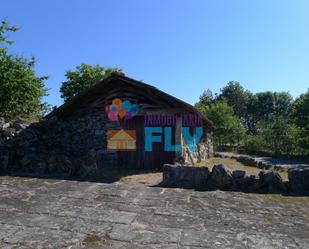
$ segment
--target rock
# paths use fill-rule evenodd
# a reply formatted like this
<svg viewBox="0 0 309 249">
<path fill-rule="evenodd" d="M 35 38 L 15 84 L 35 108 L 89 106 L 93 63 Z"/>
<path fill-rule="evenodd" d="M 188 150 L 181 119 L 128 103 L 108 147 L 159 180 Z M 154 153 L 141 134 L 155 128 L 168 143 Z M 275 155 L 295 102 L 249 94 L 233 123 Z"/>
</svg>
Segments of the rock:
<svg viewBox="0 0 309 249">
<path fill-rule="evenodd" d="M 0 135 L 0 146 L 4 144 L 5 142 L 5 141 Z"/>
<path fill-rule="evenodd" d="M 259 174 L 262 187 L 261 185 L 261 190 L 263 190 L 267 193 L 285 193 L 286 191 L 286 189 L 281 177 L 277 172 L 272 172 L 274 171 L 264 173 L 263 171 Z"/>
<path fill-rule="evenodd" d="M 97 160 L 96 159 L 96 154 L 94 150 L 90 150 L 88 153 L 79 160 L 78 159 L 77 166 L 78 168 L 77 175 L 82 178 L 89 178 L 97 176 L 98 172 Z"/>
<path fill-rule="evenodd" d="M 20 162 L 23 169 L 25 168 L 30 164 L 31 160 L 30 156 L 29 155 L 25 155 L 25 157 L 24 155 Z"/>
<path fill-rule="evenodd" d="M 165 164 L 163 167 L 163 185 L 166 186 L 182 188 L 197 189 L 204 189 L 206 186 L 207 179 L 209 175 L 209 170 L 207 167 L 203 167 L 187 166 L 177 165 Z"/>
<path fill-rule="evenodd" d="M 241 190 L 245 192 L 258 192 L 259 194 L 261 187 L 261 183 L 259 175 L 252 175 L 245 177 L 242 185 L 238 186 L 237 187 Z"/>
<path fill-rule="evenodd" d="M 0 172 L 6 172 L 6 171 L 8 167 L 9 158 L 8 155 L 1 155 L 0 158 Z"/>
<path fill-rule="evenodd" d="M 28 121 L 20 119 L 17 119 L 12 125 L 12 127 L 16 129 L 17 130 L 19 130 L 27 128 L 31 123 Z"/>
<path fill-rule="evenodd" d="M 10 123 L 3 123 L 1 124 L 0 125 L 0 129 L 3 130 L 4 130 L 10 127 Z"/>
<path fill-rule="evenodd" d="M 289 189 L 290 193 L 298 195 L 309 195 L 309 168 L 304 168 L 302 169 L 293 169 L 288 172 L 289 185 Z"/>
<path fill-rule="evenodd" d="M 238 158 L 234 158 L 236 159 L 240 162 L 241 162 L 246 165 L 249 166 L 258 167 L 258 162 L 253 158 L 249 156 L 239 156 Z"/>
<path fill-rule="evenodd" d="M 244 178 L 246 173 L 245 171 L 241 170 L 236 170 L 232 172 L 232 174 L 233 178 L 237 179 L 242 178 Z"/>
<path fill-rule="evenodd" d="M 5 123 L 5 119 L 2 117 L 0 117 L 0 126 Z"/>
<path fill-rule="evenodd" d="M 16 130 L 13 128 L 6 128 L 6 129 L 2 131 L 2 135 L 7 139 L 13 138 L 15 136 Z"/>
<path fill-rule="evenodd" d="M 53 153 L 49 159 L 48 160 L 48 165 L 47 167 L 50 174 L 58 174 L 67 176 L 68 175 L 70 176 L 74 174 L 74 167 L 69 157 L 63 154 L 57 153 Z"/>
<path fill-rule="evenodd" d="M 28 149 L 27 151 L 20 151 L 16 156 L 13 161 L 14 161 L 16 165 L 17 162 L 17 169 L 18 171 L 22 171 L 22 173 L 30 173 L 36 175 L 40 175 L 43 173 L 41 169 L 38 165 L 38 163 L 40 160 L 39 156 L 35 152 Z M 13 168 L 15 168 L 14 165 Z"/>
<path fill-rule="evenodd" d="M 214 189 L 227 190 L 232 190 L 234 186 L 234 184 L 233 177 L 231 172 L 228 168 L 221 164 L 214 166 L 210 175 L 210 177 L 207 183 L 208 188 L 214 190 Z"/>
</svg>

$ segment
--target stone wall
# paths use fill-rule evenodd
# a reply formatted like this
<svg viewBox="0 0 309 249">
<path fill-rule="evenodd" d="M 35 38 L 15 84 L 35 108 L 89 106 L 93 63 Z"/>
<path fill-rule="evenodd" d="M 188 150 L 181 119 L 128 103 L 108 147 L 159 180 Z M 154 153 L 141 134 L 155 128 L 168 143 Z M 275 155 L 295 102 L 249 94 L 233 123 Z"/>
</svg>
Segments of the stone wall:
<svg viewBox="0 0 309 249">
<path fill-rule="evenodd" d="M 271 157 L 257 156 L 253 156 L 242 154 L 237 154 L 229 152 L 216 152 L 215 151 L 214 156 L 224 158 L 229 158 L 234 159 L 248 166 L 256 167 L 262 169 L 272 169 L 272 168 L 276 170 L 287 169 L 294 169 L 309 168 L 309 163 L 304 161 L 292 159 L 280 159 Z"/>
<path fill-rule="evenodd" d="M 266 172 L 262 171 L 257 175 L 253 175 L 247 176 L 245 171 L 238 170 L 231 172 L 228 168 L 223 165 L 215 165 L 211 172 L 204 166 L 200 167 L 179 165 L 180 164 L 175 165 L 165 164 L 163 168 L 163 185 L 169 187 L 190 188 L 200 190 L 217 190 L 249 192 L 260 193 L 272 193 L 298 195 L 309 195 L 309 169 L 296 170 L 296 169 L 289 172 L 289 182 L 284 182 L 281 177 L 277 172 Z"/>
<path fill-rule="evenodd" d="M 119 122 L 109 122 L 103 107 L 101 108 L 94 108 L 80 115 L 64 120 L 44 120 L 40 122 L 31 124 L 26 128 L 15 133 L 3 143 L 1 151 L 1 158 L 6 158 L 1 160 L 0 165 L 2 164 L 1 170 L 11 172 L 23 172 L 27 174 L 54 175 L 86 177 L 96 176 L 100 167 L 104 167 L 104 164 L 109 165 L 115 163 L 116 159 L 116 154 L 106 150 L 106 133 L 108 129 L 115 128 L 119 128 Z"/>
<path fill-rule="evenodd" d="M 110 122 L 104 109 L 104 104 L 101 104 L 96 107 L 89 108 L 74 116 L 66 119 L 57 120 L 57 119 L 44 120 L 37 123 L 22 123 L 21 121 L 9 123 L 2 119 L 0 120 L 0 147 L 0 171 L 11 173 L 21 172 L 25 174 L 44 175 L 52 175 L 70 177 L 81 177 L 83 178 L 99 176 L 102 169 L 106 166 L 117 165 L 117 153 L 107 150 L 106 134 L 109 129 L 120 129 L 120 122 Z M 208 144 L 199 144 L 197 153 L 189 153 L 185 152 L 184 161 L 187 162 L 192 156 L 194 161 L 199 161 L 209 157 L 212 153 L 211 139 Z"/>
</svg>

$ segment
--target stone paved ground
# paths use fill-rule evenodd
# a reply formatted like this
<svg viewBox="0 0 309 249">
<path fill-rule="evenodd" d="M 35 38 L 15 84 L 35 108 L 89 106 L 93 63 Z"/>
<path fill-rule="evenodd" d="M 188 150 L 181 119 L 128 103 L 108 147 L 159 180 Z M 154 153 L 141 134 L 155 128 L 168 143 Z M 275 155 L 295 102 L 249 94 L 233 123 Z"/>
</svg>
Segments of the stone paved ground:
<svg viewBox="0 0 309 249">
<path fill-rule="evenodd" d="M 284 197 L 273 195 L 260 195 L 217 191 L 213 192 L 199 192 L 184 190 L 149 187 L 139 184 L 114 183 L 110 184 L 57 180 L 50 180 L 26 178 L 0 177 L 0 248 L 102 248 L 119 248 L 132 249 L 145 248 L 149 249 L 156 248 L 190 248 L 194 249 L 203 248 L 309 248 L 309 197 Z"/>
</svg>

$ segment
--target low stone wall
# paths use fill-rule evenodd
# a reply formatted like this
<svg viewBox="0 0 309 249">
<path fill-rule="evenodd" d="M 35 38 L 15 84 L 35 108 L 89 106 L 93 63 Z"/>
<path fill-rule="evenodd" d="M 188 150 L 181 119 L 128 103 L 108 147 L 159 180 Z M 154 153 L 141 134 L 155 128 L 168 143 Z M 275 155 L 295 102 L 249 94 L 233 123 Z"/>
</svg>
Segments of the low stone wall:
<svg viewBox="0 0 309 249">
<path fill-rule="evenodd" d="M 291 193 L 299 195 L 304 195 L 309 193 L 309 168 L 305 169 L 295 169 L 291 170 L 288 172 L 289 182 L 289 189 Z"/>
<path fill-rule="evenodd" d="M 185 166 L 177 165 L 165 164 L 163 168 L 163 181 L 164 185 L 167 185 L 171 187 L 188 188 L 193 188 L 202 189 L 206 186 L 206 181 L 210 173 L 208 168 L 206 167 L 201 167 Z"/>
<path fill-rule="evenodd" d="M 165 164 L 163 168 L 163 185 L 169 187 L 190 188 L 200 190 L 215 190 L 236 191 L 260 193 L 273 193 L 299 195 L 309 195 L 309 169 L 295 170 L 289 172 L 289 181 L 285 183 L 277 172 L 266 172 L 262 171 L 257 175 L 253 175 L 247 176 L 245 171 L 237 170 L 233 172 L 223 165 L 215 165 L 210 173 L 208 167 L 199 167 Z"/>
<path fill-rule="evenodd" d="M 215 151 L 214 156 L 224 158 L 229 158 L 234 159 L 248 166 L 256 167 L 262 169 L 270 169 L 272 168 L 276 170 L 286 169 L 305 168 L 309 168 L 309 164 L 307 163 L 301 162 L 297 160 L 279 159 L 274 158 L 270 157 L 257 157 L 248 155 L 240 154 L 236 154 L 229 152 L 216 152 Z"/>
</svg>

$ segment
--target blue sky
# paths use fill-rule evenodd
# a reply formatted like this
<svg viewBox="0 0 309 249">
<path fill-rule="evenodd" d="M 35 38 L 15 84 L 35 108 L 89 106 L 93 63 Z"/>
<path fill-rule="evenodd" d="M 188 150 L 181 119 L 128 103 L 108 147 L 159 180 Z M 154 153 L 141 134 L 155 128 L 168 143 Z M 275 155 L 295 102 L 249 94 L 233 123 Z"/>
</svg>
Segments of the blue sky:
<svg viewBox="0 0 309 249">
<path fill-rule="evenodd" d="M 6 18 L 10 23 L 19 26 L 20 30 L 9 37 L 17 42 L 9 49 L 15 53 L 29 57 L 34 54 L 37 59 L 36 69 L 39 75 L 50 75 L 47 85 L 50 90 L 46 101 L 54 105 L 60 105 L 62 101 L 58 92 L 66 70 L 74 69 L 77 64 L 84 63 L 121 67 L 128 76 L 151 84 L 167 92 L 192 104 L 196 102 L 200 94 L 208 88 L 217 93 L 229 80 L 237 80 L 246 88 L 253 92 L 266 91 L 288 91 L 295 97 L 309 88 L 309 1 L 303 0 L 197 0 L 193 1 L 169 0 L 71 0 L 34 1 L 1 0 L 0 19 Z"/>
</svg>

